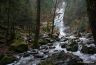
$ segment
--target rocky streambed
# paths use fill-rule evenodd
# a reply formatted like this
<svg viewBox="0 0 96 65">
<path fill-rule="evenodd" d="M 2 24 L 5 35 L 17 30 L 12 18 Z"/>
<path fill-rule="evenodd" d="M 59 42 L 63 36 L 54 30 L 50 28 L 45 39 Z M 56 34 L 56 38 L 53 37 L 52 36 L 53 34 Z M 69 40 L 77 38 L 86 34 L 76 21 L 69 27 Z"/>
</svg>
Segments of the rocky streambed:
<svg viewBox="0 0 96 65">
<path fill-rule="evenodd" d="M 48 43 L 45 45 L 40 46 L 40 48 L 38 49 L 32 49 L 24 53 L 19 54 L 16 56 L 18 59 L 18 60 L 13 62 L 13 63 L 7 65 L 78 65 L 76 64 L 83 65 L 95 65 L 96 63 L 96 47 L 94 43 L 94 41 L 91 34 L 89 33 L 87 33 L 87 34 L 79 36 L 71 35 L 64 37 L 60 38 L 62 39 L 56 38 L 58 39 L 53 40 L 48 37 L 45 37 L 43 38 L 50 41 L 50 43 Z"/>
</svg>

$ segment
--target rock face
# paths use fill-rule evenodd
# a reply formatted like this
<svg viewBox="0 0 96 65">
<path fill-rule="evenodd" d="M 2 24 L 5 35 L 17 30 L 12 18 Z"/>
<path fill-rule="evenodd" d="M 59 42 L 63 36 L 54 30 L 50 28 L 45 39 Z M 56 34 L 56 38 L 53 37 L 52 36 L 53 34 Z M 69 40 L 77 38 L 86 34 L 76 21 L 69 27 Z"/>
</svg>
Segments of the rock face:
<svg viewBox="0 0 96 65">
<path fill-rule="evenodd" d="M 83 61 L 77 56 L 75 56 L 71 54 L 67 53 L 67 54 L 63 52 L 65 51 L 60 51 L 62 52 L 54 54 L 53 55 L 44 61 L 39 64 L 40 65 L 49 65 L 47 64 L 52 65 L 84 65 L 81 63 L 79 63 Z"/>
</svg>

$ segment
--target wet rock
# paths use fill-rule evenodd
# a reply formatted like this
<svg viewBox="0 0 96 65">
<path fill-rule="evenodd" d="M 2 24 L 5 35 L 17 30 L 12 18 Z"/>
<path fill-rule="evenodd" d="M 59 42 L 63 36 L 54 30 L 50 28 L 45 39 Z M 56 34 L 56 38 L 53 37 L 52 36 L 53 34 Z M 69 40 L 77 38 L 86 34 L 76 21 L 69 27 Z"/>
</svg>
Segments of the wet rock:
<svg viewBox="0 0 96 65">
<path fill-rule="evenodd" d="M 23 57 L 27 57 L 30 56 L 30 53 L 24 53 Z"/>
<path fill-rule="evenodd" d="M 68 61 L 68 65 L 84 65 L 83 61 L 81 60 L 83 59 L 73 57 L 73 58 Z"/>
<path fill-rule="evenodd" d="M 46 45 L 51 46 L 53 45 L 53 43 L 49 43 Z"/>
<path fill-rule="evenodd" d="M 60 41 L 60 38 L 57 37 L 55 40 L 58 41 Z"/>
<path fill-rule="evenodd" d="M 82 43 L 82 44 L 86 44 L 91 41 L 88 40 L 90 39 L 84 38 L 86 37 L 83 37 L 79 38 Z"/>
<path fill-rule="evenodd" d="M 82 35 L 82 33 L 78 33 L 77 32 L 76 37 L 81 37 Z"/>
<path fill-rule="evenodd" d="M 49 56 L 52 56 L 54 54 L 56 54 L 62 51 L 59 50 L 53 50 L 52 52 L 48 52 L 53 54 Z"/>
<path fill-rule="evenodd" d="M 47 64 L 54 65 L 82 65 L 84 64 L 80 62 L 83 62 L 83 60 L 79 58 L 79 57 L 72 54 L 66 53 L 62 51 L 60 53 L 56 53 L 52 55 L 52 56 L 48 58 L 44 61 L 39 64 L 40 65 L 49 65 Z"/>
<path fill-rule="evenodd" d="M 64 65 L 64 61 L 58 61 L 53 64 L 57 65 Z"/>
<path fill-rule="evenodd" d="M 58 39 L 59 34 L 53 34 L 53 39 Z"/>
<path fill-rule="evenodd" d="M 76 41 L 72 40 L 71 40 L 68 42 L 70 43 L 65 46 L 68 51 L 76 52 L 78 49 L 78 43 Z"/>
<path fill-rule="evenodd" d="M 48 54 L 49 52 L 49 50 L 47 50 L 43 51 L 44 54 Z"/>
<path fill-rule="evenodd" d="M 62 48 L 66 48 L 67 43 L 65 42 L 60 42 L 61 49 Z"/>
<path fill-rule="evenodd" d="M 49 46 L 49 49 L 55 49 L 57 47 L 53 46 Z"/>
<path fill-rule="evenodd" d="M 93 38 L 89 38 L 90 42 L 94 43 L 94 39 Z"/>
<path fill-rule="evenodd" d="M 96 47 L 90 46 L 92 47 L 83 46 L 81 50 L 82 53 L 89 54 L 95 54 L 96 52 Z"/>
<path fill-rule="evenodd" d="M 63 38 L 62 37 L 60 41 L 63 42 L 67 41 L 69 39 L 64 37 Z"/>
<path fill-rule="evenodd" d="M 47 51 L 48 47 L 47 45 L 43 45 L 39 47 L 41 48 L 39 49 L 46 49 Z"/>
<path fill-rule="evenodd" d="M 46 55 L 42 58 L 40 59 L 42 60 L 46 60 L 44 59 L 48 58 L 48 55 Z"/>
<path fill-rule="evenodd" d="M 54 52 L 57 52 L 55 53 L 60 52 L 58 50 L 54 50 Z"/>
<path fill-rule="evenodd" d="M 35 56 L 34 54 L 35 58 L 43 58 L 44 56 L 44 54 L 35 54 Z"/>
<path fill-rule="evenodd" d="M 48 54 L 49 52 L 49 50 L 43 49 L 41 50 L 39 51 L 45 54 Z"/>
<path fill-rule="evenodd" d="M 37 49 L 33 49 L 33 51 L 32 49 L 30 54 L 38 54 L 38 50 Z"/>
<path fill-rule="evenodd" d="M 93 39 L 89 39 L 89 42 L 88 40 L 87 44 L 91 44 L 95 43 Z"/>
<path fill-rule="evenodd" d="M 53 43 L 54 41 L 52 38 L 49 43 Z"/>
<path fill-rule="evenodd" d="M 49 43 L 50 43 L 54 42 L 54 40 L 50 38 L 45 38 L 45 40 Z"/>
<path fill-rule="evenodd" d="M 93 34 L 92 36 L 92 33 L 87 33 L 85 37 L 88 38 L 92 38 Z"/>
<path fill-rule="evenodd" d="M 37 58 L 43 58 L 43 55 L 38 55 L 40 54 L 34 56 Z"/>
<path fill-rule="evenodd" d="M 43 37 L 44 38 L 48 38 L 49 36 L 47 34 L 43 34 L 42 38 Z"/>
<path fill-rule="evenodd" d="M 61 44 L 61 48 L 66 48 L 66 44 Z"/>
<path fill-rule="evenodd" d="M 40 39 L 39 42 L 40 45 L 44 45 L 48 43 L 49 42 L 44 39 Z"/>
</svg>

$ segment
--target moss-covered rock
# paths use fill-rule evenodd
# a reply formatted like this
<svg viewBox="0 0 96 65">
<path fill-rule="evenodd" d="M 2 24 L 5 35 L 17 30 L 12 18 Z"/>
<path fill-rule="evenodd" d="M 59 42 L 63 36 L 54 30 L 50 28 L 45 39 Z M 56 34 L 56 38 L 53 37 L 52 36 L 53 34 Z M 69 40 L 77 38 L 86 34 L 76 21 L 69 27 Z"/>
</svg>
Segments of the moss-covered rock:
<svg viewBox="0 0 96 65">
<path fill-rule="evenodd" d="M 0 65 L 5 65 L 11 63 L 17 59 L 13 56 L 9 55 L 3 55 L 1 59 L 0 60 Z"/>
<path fill-rule="evenodd" d="M 20 53 L 24 52 L 28 50 L 28 45 L 26 44 L 21 44 L 16 46 L 14 45 L 10 46 L 9 49 L 11 51 L 17 52 Z"/>
<path fill-rule="evenodd" d="M 39 42 L 40 45 L 44 45 L 48 43 L 48 41 L 44 39 L 40 39 Z"/>
<path fill-rule="evenodd" d="M 76 52 L 78 49 L 78 43 L 76 41 L 72 40 L 68 42 L 70 43 L 67 45 L 66 44 L 66 48 L 69 52 L 70 51 Z"/>
<path fill-rule="evenodd" d="M 91 47 L 83 46 L 81 50 L 82 53 L 89 54 L 96 54 L 96 48 L 95 47 Z"/>
<path fill-rule="evenodd" d="M 69 53 L 64 53 L 62 50 L 62 52 L 54 54 L 52 56 L 48 58 L 44 61 L 39 64 L 40 65 L 85 65 L 81 62 L 83 62 L 83 60 L 79 58 L 79 57 Z"/>
<path fill-rule="evenodd" d="M 52 61 L 51 60 L 47 60 L 45 61 L 44 61 L 38 65 L 54 65 Z"/>
</svg>

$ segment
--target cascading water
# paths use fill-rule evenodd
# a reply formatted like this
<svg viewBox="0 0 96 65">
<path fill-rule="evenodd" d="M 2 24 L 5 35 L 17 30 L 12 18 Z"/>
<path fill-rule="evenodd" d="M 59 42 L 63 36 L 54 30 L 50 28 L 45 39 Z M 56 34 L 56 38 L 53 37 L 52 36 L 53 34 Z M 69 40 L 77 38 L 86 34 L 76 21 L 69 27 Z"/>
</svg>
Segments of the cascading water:
<svg viewBox="0 0 96 65">
<path fill-rule="evenodd" d="M 65 29 L 64 22 L 64 18 L 63 20 L 66 6 L 66 3 L 64 1 L 61 6 L 58 8 L 57 7 L 56 14 L 57 14 L 54 20 L 55 24 L 54 22 L 55 27 L 59 30 L 59 38 L 61 38 L 67 35 L 66 34 L 65 32 L 64 32 L 66 28 Z M 67 51 L 66 48 L 61 48 L 60 44 L 58 44 L 62 42 L 56 42 L 56 44 L 55 48 L 56 46 L 55 50 L 60 50 L 58 51 L 64 50 L 66 54 L 68 52 L 69 52 L 80 57 L 82 59 L 84 59 L 82 60 L 86 63 L 89 63 L 93 61 L 96 61 L 96 54 L 92 55 L 88 54 L 84 54 L 80 52 L 81 50 L 80 49 L 82 48 L 79 47 L 80 45 L 78 43 L 78 50 L 79 51 L 75 52 Z M 83 40 L 83 42 L 87 42 L 89 40 L 86 38 L 82 38 L 82 37 L 78 39 Z M 77 38 L 73 35 L 71 36 L 65 38 L 67 38 L 72 39 Z"/>
<path fill-rule="evenodd" d="M 63 20 L 64 16 L 65 9 L 66 7 L 66 3 L 64 1 L 61 6 L 58 8 L 57 7 L 56 13 L 57 15 L 54 20 L 55 23 L 54 24 L 57 29 L 59 29 L 59 34 L 60 32 L 59 37 L 60 38 L 66 35 L 64 32 L 65 29 Z"/>
</svg>

